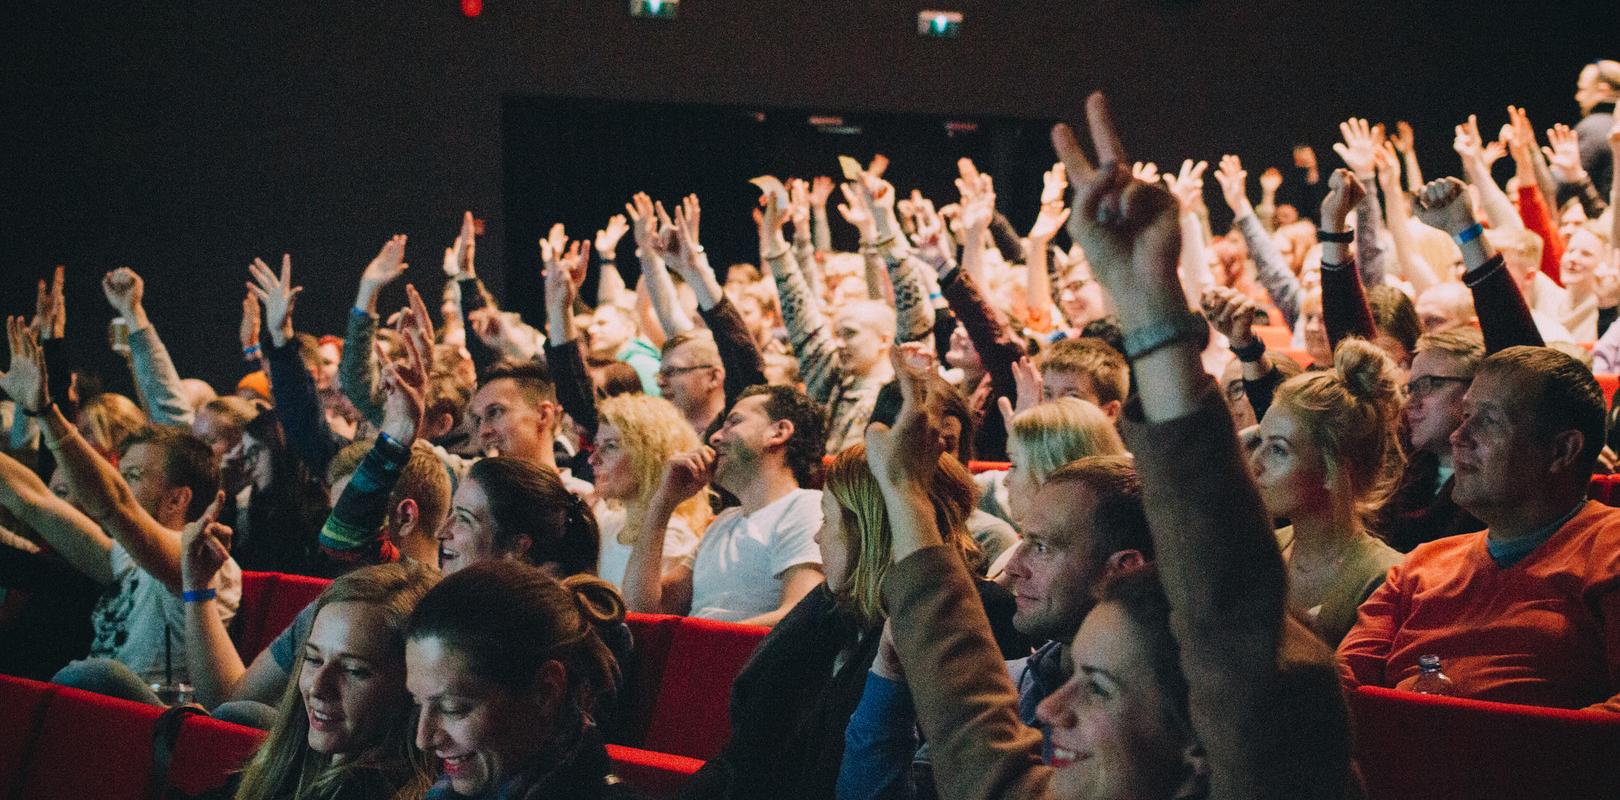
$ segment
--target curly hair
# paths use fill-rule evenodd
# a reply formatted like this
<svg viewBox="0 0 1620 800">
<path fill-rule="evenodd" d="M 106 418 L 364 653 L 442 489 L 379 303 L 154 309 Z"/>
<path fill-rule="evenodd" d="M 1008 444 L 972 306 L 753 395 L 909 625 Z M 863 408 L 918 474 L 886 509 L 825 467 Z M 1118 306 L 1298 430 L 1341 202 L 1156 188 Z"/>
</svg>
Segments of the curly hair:
<svg viewBox="0 0 1620 800">
<path fill-rule="evenodd" d="M 759 395 L 766 396 L 764 411 L 772 422 L 786 420 L 793 424 L 793 434 L 785 445 L 785 462 L 802 488 L 819 488 L 822 480 L 823 458 L 825 447 L 825 413 L 821 406 L 803 392 L 791 387 L 765 385 L 746 388 L 737 400 Z"/>
<path fill-rule="evenodd" d="M 622 502 L 627 511 L 625 525 L 619 535 L 621 543 L 632 544 L 635 540 L 625 541 L 625 537 L 641 530 L 639 523 L 648 503 L 658 488 L 664 463 L 670 456 L 700 447 L 701 442 L 680 411 L 668 400 L 639 394 L 626 394 L 608 398 L 598 406 L 599 425 L 613 427 L 619 436 L 621 446 L 629 459 L 635 482 L 634 496 Z M 706 493 L 700 493 L 680 504 L 675 515 L 685 520 L 694 532 L 703 530 L 709 515 Z"/>
</svg>

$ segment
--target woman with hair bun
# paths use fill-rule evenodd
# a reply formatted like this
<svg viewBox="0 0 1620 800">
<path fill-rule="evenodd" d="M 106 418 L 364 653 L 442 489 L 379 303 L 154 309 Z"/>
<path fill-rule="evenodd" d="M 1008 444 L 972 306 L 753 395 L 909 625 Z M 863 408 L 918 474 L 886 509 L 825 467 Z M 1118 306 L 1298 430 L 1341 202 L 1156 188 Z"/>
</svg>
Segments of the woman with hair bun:
<svg viewBox="0 0 1620 800">
<path fill-rule="evenodd" d="M 592 716 L 599 700 L 613 691 L 619 667 L 598 631 L 623 624 L 625 605 L 613 587 L 595 576 L 575 575 L 558 581 L 532 566 L 507 559 L 469 565 L 445 579 L 419 603 L 408 624 L 406 645 L 407 687 L 419 705 L 416 746 L 441 764 L 440 776 L 426 795 L 429 800 L 557 798 L 588 800 L 630 796 L 613 772 Z"/>
<path fill-rule="evenodd" d="M 558 577 L 594 572 L 597 566 L 598 530 L 594 514 L 584 502 L 568 491 L 555 470 L 521 459 L 509 457 L 490 457 L 475 462 L 453 494 L 451 516 L 439 533 L 441 570 L 446 576 L 482 560 L 507 558 L 524 561 L 550 570 Z"/>
<path fill-rule="evenodd" d="M 1272 515 L 1292 522 L 1276 532 L 1287 565 L 1290 608 L 1330 646 L 1336 646 L 1355 622 L 1358 605 L 1382 582 L 1387 570 L 1404 557 L 1369 533 L 1368 520 L 1393 487 L 1401 459 L 1395 432 L 1400 396 L 1398 368 L 1382 349 L 1361 339 L 1346 339 L 1335 351 L 1332 370 L 1300 374 L 1281 384 L 1260 426 L 1261 442 L 1250 461 L 1265 504 Z"/>
</svg>

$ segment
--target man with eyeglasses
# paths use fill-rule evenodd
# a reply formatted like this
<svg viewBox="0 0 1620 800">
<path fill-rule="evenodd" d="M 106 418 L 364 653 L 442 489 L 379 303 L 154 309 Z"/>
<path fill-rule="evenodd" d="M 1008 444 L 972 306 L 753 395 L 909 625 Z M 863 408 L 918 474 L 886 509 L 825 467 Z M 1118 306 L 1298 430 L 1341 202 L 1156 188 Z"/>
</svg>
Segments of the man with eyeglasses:
<svg viewBox="0 0 1620 800">
<path fill-rule="evenodd" d="M 703 329 L 671 336 L 664 344 L 660 366 L 657 373 L 657 382 L 663 397 L 677 407 L 697 434 L 702 437 L 727 406 L 726 370 L 713 336 Z"/>
</svg>

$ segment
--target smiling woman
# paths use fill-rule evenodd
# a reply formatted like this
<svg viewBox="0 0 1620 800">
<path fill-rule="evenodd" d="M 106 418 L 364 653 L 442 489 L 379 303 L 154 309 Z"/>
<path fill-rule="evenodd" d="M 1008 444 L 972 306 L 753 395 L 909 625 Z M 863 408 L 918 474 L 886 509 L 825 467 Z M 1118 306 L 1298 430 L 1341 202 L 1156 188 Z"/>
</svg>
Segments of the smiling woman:
<svg viewBox="0 0 1620 800">
<path fill-rule="evenodd" d="M 279 706 L 275 726 L 242 775 L 235 798 L 300 797 L 369 799 L 419 795 L 428 786 L 430 775 L 426 757 L 412 746 L 413 705 L 405 687 L 404 625 L 411 611 L 437 580 L 437 574 L 422 565 L 389 564 L 362 568 L 336 579 L 317 599 L 313 625 Z"/>
<path fill-rule="evenodd" d="M 467 567 L 446 579 L 423 599 L 411 618 L 406 648 L 407 684 L 419 707 L 416 746 L 442 764 L 442 772 L 427 798 L 496 798 L 563 797 L 585 800 L 622 796 L 623 786 L 614 775 L 591 715 L 601 697 L 612 691 L 618 672 L 617 663 L 597 631 L 623 622 L 624 604 L 612 586 L 592 576 L 573 576 L 559 583 L 535 567 L 511 561 L 493 561 Z"/>
</svg>

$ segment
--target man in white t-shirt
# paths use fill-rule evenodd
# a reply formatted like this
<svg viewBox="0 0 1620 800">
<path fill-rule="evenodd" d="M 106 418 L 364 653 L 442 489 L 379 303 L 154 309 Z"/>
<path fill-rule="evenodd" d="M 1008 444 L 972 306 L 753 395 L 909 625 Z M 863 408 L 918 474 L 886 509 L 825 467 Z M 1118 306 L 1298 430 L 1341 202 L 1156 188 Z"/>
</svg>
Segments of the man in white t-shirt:
<svg viewBox="0 0 1620 800">
<path fill-rule="evenodd" d="M 824 578 L 815 536 L 822 523 L 819 490 L 803 487 L 819 485 L 824 438 L 822 409 L 799 390 L 777 386 L 755 386 L 743 392 L 706 448 L 672 457 L 649 508 L 644 529 L 632 552 L 623 583 L 626 601 L 633 611 L 673 613 L 766 626 L 775 624 Z M 663 573 L 660 559 L 669 516 L 675 507 L 711 482 L 736 496 L 742 505 L 723 511 L 706 530 L 690 567 Z"/>
</svg>

